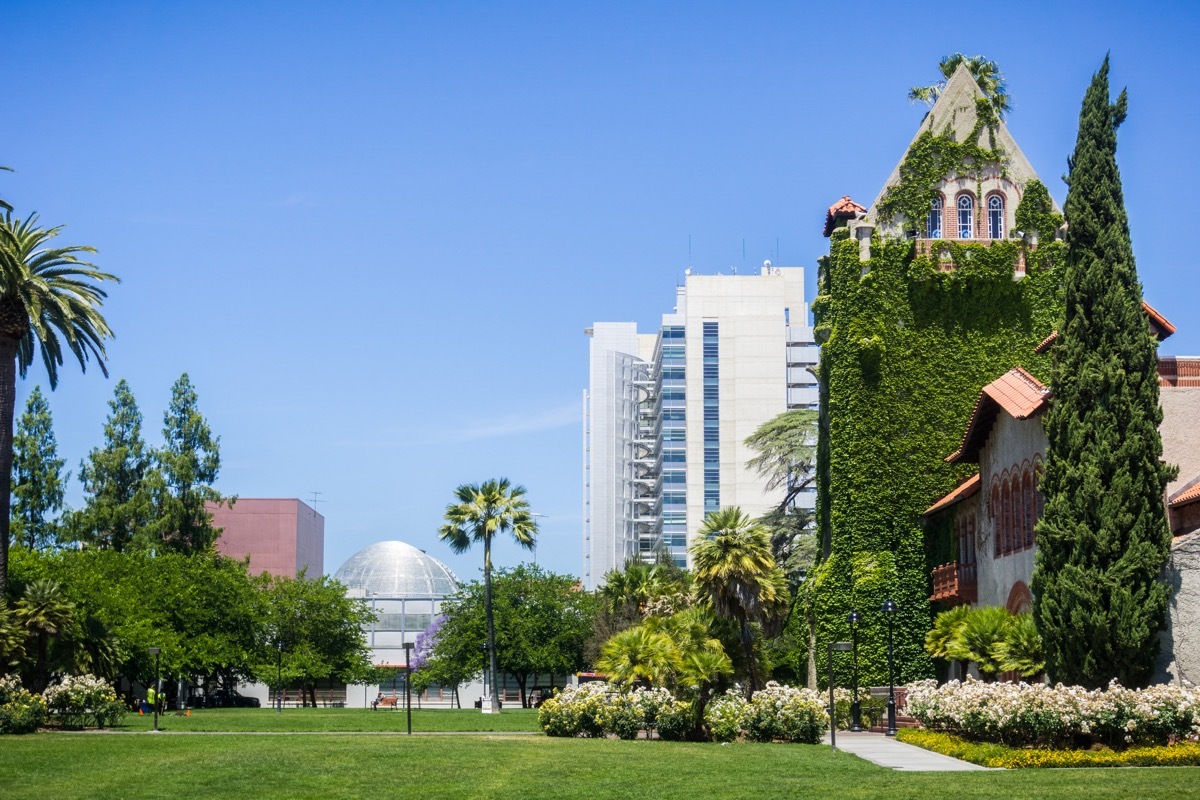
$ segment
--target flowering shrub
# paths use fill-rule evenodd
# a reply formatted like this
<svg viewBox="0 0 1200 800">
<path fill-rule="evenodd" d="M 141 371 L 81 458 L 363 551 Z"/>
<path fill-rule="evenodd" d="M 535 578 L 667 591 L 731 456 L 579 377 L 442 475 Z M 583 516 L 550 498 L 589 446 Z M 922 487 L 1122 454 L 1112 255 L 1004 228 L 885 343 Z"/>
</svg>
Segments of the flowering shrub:
<svg viewBox="0 0 1200 800">
<path fill-rule="evenodd" d="M 838 730 L 848 730 L 851 726 L 851 709 L 853 698 L 853 692 L 850 688 L 835 687 L 834 694 L 835 723 Z M 865 725 L 869 710 L 868 705 L 871 701 L 869 689 L 861 686 L 858 691 L 858 698 L 862 707 Z M 824 708 L 828 709 L 828 692 L 823 692 L 817 698 Z"/>
<path fill-rule="evenodd" d="M 694 728 L 694 711 L 691 703 L 678 700 L 674 700 L 659 707 L 657 718 L 657 729 L 659 737 L 664 740 L 673 741 L 682 741 L 688 738 Z"/>
<path fill-rule="evenodd" d="M 624 740 L 635 739 L 640 731 L 647 726 L 645 712 L 632 693 L 615 693 L 607 697 L 607 702 L 601 707 L 596 719 L 604 733 L 612 733 Z"/>
<path fill-rule="evenodd" d="M 115 723 L 123 717 L 125 710 L 114 689 L 102 679 L 89 674 L 79 676 L 65 676 L 59 683 L 50 685 L 43 693 L 47 707 L 65 724 L 83 726 L 92 720 L 98 728 Z"/>
<path fill-rule="evenodd" d="M 1114 682 L 1102 691 L 1073 686 L 1014 683 L 984 683 L 969 679 L 965 682 L 953 681 L 939 687 L 932 679 L 908 685 L 908 712 L 928 728 L 955 733 L 974 739 L 1017 746 L 1032 745 L 1067 747 L 1101 743 L 1120 748 L 1134 743 L 1161 743 L 1184 738 L 1200 739 L 1200 692 L 1190 685 L 1158 685 L 1139 690 L 1125 688 Z"/>
<path fill-rule="evenodd" d="M 743 719 L 743 725 L 747 738 L 756 741 L 778 741 L 818 744 L 829 725 L 829 716 L 818 692 L 778 684 L 770 681 L 767 687 L 753 695 L 747 706 Z"/>
<path fill-rule="evenodd" d="M 46 703 L 40 695 L 35 695 L 22 688 L 19 681 L 15 675 L 0 677 L 0 734 L 22 734 L 34 732 L 46 720 Z"/>
<path fill-rule="evenodd" d="M 712 737 L 715 741 L 726 742 L 735 740 L 740 734 L 744 725 L 744 719 L 748 703 L 740 693 L 735 690 L 729 690 L 726 694 L 712 701 L 705 710 L 705 722 L 708 727 Z"/>
<path fill-rule="evenodd" d="M 589 682 L 576 687 L 567 687 L 545 701 L 539 709 L 539 724 L 548 735 L 566 737 L 584 736 L 589 737 L 602 737 L 606 734 L 601 720 L 608 700 L 608 685 L 601 682 Z"/>
</svg>

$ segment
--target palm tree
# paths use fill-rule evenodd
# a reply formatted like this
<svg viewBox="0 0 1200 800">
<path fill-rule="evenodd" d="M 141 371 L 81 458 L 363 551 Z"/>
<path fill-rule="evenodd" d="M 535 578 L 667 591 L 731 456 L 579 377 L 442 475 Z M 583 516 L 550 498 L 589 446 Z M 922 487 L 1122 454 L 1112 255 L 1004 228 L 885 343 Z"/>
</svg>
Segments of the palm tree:
<svg viewBox="0 0 1200 800">
<path fill-rule="evenodd" d="M 7 581 L 16 374 L 24 376 L 38 348 L 47 370 L 51 389 L 57 387 L 57 367 L 63 363 L 64 344 L 85 370 L 89 356 L 94 356 L 106 377 L 104 340 L 113 334 L 99 311 L 106 293 L 94 284 L 117 278 L 76 257 L 96 250 L 85 246 L 50 247 L 50 243 L 61 231 L 61 227 L 41 229 L 35 214 L 20 222 L 8 211 L 0 219 L 0 603 L 6 595 Z"/>
<path fill-rule="evenodd" d="M 773 558 L 770 539 L 766 529 L 755 523 L 736 506 L 710 513 L 698 533 L 698 538 L 691 548 L 698 594 L 716 613 L 734 618 L 740 624 L 741 642 L 748 672 L 747 697 L 760 686 L 752 633 L 752 624 L 766 624 L 778 618 L 787 608 L 786 580 Z"/>
<path fill-rule="evenodd" d="M 59 583 L 48 579 L 41 579 L 28 584 L 23 598 L 16 606 L 17 615 L 31 638 L 36 642 L 36 658 L 34 680 L 34 691 L 41 692 L 48 686 L 47 665 L 50 639 L 59 637 L 63 630 L 73 620 L 74 606 L 66 598 Z"/>
<path fill-rule="evenodd" d="M 534 549 L 538 526 L 525 498 L 526 488 L 519 485 L 513 486 L 507 478 L 488 480 L 481 485 L 463 484 L 455 490 L 456 502 L 448 505 L 445 514 L 446 523 L 439 529 L 439 538 L 446 541 L 457 554 L 468 550 L 473 542 L 482 542 L 484 547 L 484 572 L 489 681 L 491 686 L 490 711 L 498 714 L 500 710 L 497 679 L 497 663 L 491 577 L 491 545 L 495 534 L 510 533 L 518 545 L 528 549 Z"/>
<path fill-rule="evenodd" d="M 975 608 L 965 617 L 960 627 L 957 639 L 947 648 L 949 656 L 956 659 L 974 662 L 983 680 L 992 682 L 1002 667 L 994 652 L 997 645 L 1007 640 L 1014 619 L 1003 606 L 984 606 Z"/>
<path fill-rule="evenodd" d="M 909 99 L 913 102 L 921 101 L 931 106 L 938 99 L 946 81 L 950 79 L 959 66 L 964 64 L 981 89 L 999 118 L 1003 119 L 1011 109 L 1006 81 L 997 64 L 981 55 L 970 56 L 957 52 L 943 58 L 939 63 L 939 68 L 944 80 L 928 86 L 911 88 L 909 94 Z"/>
<path fill-rule="evenodd" d="M 1010 623 L 1006 639 L 995 644 L 992 649 L 993 656 L 998 661 L 1000 670 L 1008 672 L 1016 672 L 1025 678 L 1033 678 L 1045 670 L 1045 656 L 1040 635 L 1031 613 L 1024 612 L 1015 616 Z"/>
<path fill-rule="evenodd" d="M 12 206 L 6 202 L 2 199 L 0 199 L 0 209 L 6 212 L 12 212 Z M 11 167 L 0 165 L 0 170 L 7 171 L 12 171 Z"/>
<path fill-rule="evenodd" d="M 965 678 L 967 663 L 953 654 L 961 652 L 957 645 L 961 636 L 962 626 L 972 610 L 971 606 L 961 605 L 938 614 L 934 619 L 933 627 L 927 633 L 925 640 L 925 649 L 930 657 L 960 662 L 961 676 Z"/>
<path fill-rule="evenodd" d="M 606 674 L 609 681 L 627 687 L 642 679 L 656 685 L 665 685 L 681 665 L 679 649 L 669 635 L 648 625 L 639 625 L 616 634 L 602 646 L 601 655 L 597 662 L 597 668 Z"/>
</svg>

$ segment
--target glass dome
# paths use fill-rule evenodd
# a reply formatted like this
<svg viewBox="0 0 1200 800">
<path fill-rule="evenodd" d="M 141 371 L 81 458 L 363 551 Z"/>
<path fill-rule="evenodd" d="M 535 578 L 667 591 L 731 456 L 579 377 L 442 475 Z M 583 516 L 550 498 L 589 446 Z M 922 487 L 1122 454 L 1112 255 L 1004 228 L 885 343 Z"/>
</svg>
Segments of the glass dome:
<svg viewBox="0 0 1200 800">
<path fill-rule="evenodd" d="M 361 589 L 381 597 L 390 598 L 440 598 L 458 592 L 459 580 L 443 563 L 415 547 L 401 541 L 386 541 L 370 545 L 351 556 L 332 577 L 347 587 Z"/>
</svg>

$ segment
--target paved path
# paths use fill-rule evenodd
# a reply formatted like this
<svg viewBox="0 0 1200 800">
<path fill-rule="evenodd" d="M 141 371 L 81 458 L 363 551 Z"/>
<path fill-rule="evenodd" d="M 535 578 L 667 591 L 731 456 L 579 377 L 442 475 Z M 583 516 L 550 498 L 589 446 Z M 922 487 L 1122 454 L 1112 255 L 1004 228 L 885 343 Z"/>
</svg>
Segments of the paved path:
<svg viewBox="0 0 1200 800">
<path fill-rule="evenodd" d="M 837 748 L 887 768 L 909 771 L 966 771 L 983 770 L 987 768 L 911 745 L 905 744 L 883 734 L 866 732 L 856 733 L 838 731 L 836 737 Z M 827 734 L 824 741 L 829 744 L 829 738 Z"/>
</svg>

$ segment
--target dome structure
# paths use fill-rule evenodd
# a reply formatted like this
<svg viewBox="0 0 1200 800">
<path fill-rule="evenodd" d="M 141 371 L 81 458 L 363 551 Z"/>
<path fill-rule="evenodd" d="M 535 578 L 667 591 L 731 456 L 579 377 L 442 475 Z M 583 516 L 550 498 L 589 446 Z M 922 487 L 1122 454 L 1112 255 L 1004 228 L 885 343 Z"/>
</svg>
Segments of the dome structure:
<svg viewBox="0 0 1200 800">
<path fill-rule="evenodd" d="M 459 587 L 459 580 L 446 565 L 419 549 L 401 541 L 385 541 L 373 544 L 355 553 L 334 574 L 334 579 L 351 589 L 360 589 L 376 596 L 390 598 L 437 599 L 456 593 Z"/>
</svg>

